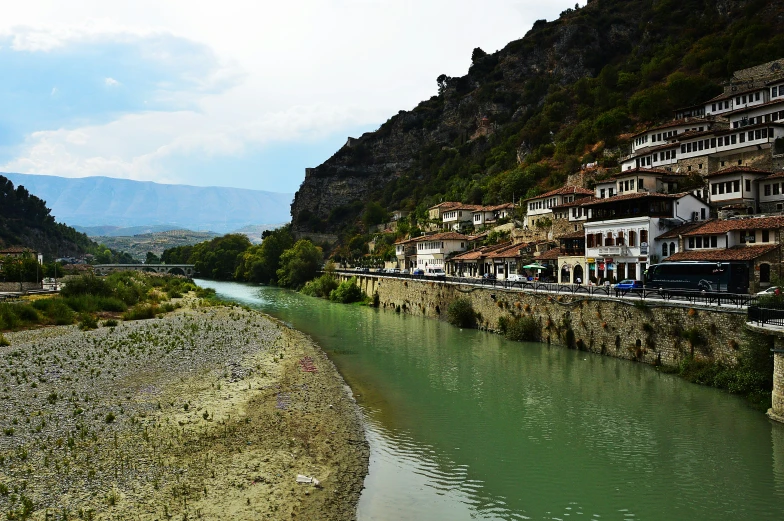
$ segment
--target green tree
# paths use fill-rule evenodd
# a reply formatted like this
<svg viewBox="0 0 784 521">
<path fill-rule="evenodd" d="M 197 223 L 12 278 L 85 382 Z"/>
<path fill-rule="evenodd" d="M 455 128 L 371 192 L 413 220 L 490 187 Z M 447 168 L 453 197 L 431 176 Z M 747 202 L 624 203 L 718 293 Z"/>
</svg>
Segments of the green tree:
<svg viewBox="0 0 784 521">
<path fill-rule="evenodd" d="M 368 227 L 384 223 L 388 220 L 388 213 L 378 202 L 368 202 L 362 215 L 362 222 Z"/>
<path fill-rule="evenodd" d="M 288 226 L 263 233 L 263 240 L 261 245 L 251 247 L 242 255 L 235 273 L 235 279 L 268 284 L 277 284 L 277 271 L 280 267 L 280 259 L 283 252 L 293 246 L 294 241 Z"/>
<path fill-rule="evenodd" d="M 277 271 L 277 281 L 280 286 L 296 289 L 301 288 L 309 280 L 313 279 L 317 273 L 323 261 L 323 256 L 321 248 L 317 247 L 307 239 L 302 239 L 296 242 L 293 247 L 285 251 L 280 258 L 280 267 Z"/>
<path fill-rule="evenodd" d="M 156 255 L 152 252 L 147 252 L 145 262 L 145 264 L 159 264 L 161 263 L 161 259 Z"/>
</svg>

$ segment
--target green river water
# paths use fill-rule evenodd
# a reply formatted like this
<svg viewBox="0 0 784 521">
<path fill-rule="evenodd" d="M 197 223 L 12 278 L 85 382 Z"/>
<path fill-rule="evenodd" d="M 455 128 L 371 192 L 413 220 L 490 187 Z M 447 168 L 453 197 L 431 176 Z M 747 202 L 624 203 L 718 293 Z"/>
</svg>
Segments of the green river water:
<svg viewBox="0 0 784 521">
<path fill-rule="evenodd" d="M 775 424 L 734 396 L 688 383 L 646 365 L 534 343 L 513 343 L 493 334 L 455 328 L 443 322 L 364 307 L 340 305 L 275 288 L 199 280 L 198 285 L 215 288 L 219 296 L 263 310 L 311 336 L 321 345 L 352 388 L 363 411 L 371 453 L 370 470 L 357 512 L 361 521 L 414 520 L 526 519 L 545 520 L 784 520 L 784 425 Z"/>
</svg>

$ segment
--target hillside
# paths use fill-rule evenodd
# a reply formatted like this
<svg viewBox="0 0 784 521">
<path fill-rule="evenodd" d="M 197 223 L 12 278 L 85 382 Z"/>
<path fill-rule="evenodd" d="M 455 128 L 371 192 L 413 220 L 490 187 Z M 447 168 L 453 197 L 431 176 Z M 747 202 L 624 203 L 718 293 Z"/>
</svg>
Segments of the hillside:
<svg viewBox="0 0 784 521">
<path fill-rule="evenodd" d="M 201 242 L 213 239 L 217 234 L 210 232 L 195 232 L 188 230 L 173 230 L 163 232 L 143 233 L 127 236 L 119 236 L 109 235 L 91 237 L 96 241 L 113 250 L 126 252 L 139 261 L 144 260 L 149 251 L 159 256 L 167 249 L 183 246 L 194 245 Z"/>
<path fill-rule="evenodd" d="M 439 75 L 435 83 L 439 93 L 410 111 L 400 111 L 376 130 L 349 141 L 322 165 L 309 169 L 291 207 L 293 228 L 296 233 L 325 232 L 349 236 L 362 231 L 357 217 L 377 213 L 378 204 L 386 211 L 407 210 L 424 219 L 425 208 L 442 200 L 489 204 L 512 201 L 563 185 L 569 175 L 579 172 L 581 164 L 596 162 L 601 169 L 614 169 L 629 143 L 618 137 L 673 117 L 673 110 L 712 98 L 734 71 L 784 56 L 784 4 L 770 0 L 592 0 L 584 8 L 565 10 L 557 21 L 538 21 L 525 36 L 492 55 L 475 48 L 469 73 L 457 79 Z M 365 218 L 365 224 L 381 221 Z"/>
<path fill-rule="evenodd" d="M 87 236 L 65 225 L 55 221 L 44 201 L 29 192 L 22 186 L 15 187 L 9 179 L 0 174 L 0 243 L 0 247 L 22 246 L 31 248 L 41 252 L 48 256 L 77 256 L 93 250 L 98 247 Z"/>
<path fill-rule="evenodd" d="M 55 217 L 61 222 L 85 227 L 106 226 L 132 227 L 161 225 L 169 229 L 187 229 L 225 233 L 248 225 L 271 224 L 286 221 L 292 196 L 288 194 L 233 188 L 159 184 L 103 177 L 69 178 L 50 176 L 8 173 L 3 175 L 46 201 Z"/>
</svg>

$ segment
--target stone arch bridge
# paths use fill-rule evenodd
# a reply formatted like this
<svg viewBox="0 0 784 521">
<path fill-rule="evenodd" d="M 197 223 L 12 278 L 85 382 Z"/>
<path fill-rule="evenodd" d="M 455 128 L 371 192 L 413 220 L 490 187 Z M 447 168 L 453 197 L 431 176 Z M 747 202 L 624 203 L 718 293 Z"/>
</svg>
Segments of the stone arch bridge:
<svg viewBox="0 0 784 521">
<path fill-rule="evenodd" d="M 192 278 L 195 274 L 195 266 L 192 264 L 100 264 L 92 266 L 95 274 L 102 275 L 106 275 L 115 271 L 127 271 L 129 270 L 187 276 Z"/>
</svg>

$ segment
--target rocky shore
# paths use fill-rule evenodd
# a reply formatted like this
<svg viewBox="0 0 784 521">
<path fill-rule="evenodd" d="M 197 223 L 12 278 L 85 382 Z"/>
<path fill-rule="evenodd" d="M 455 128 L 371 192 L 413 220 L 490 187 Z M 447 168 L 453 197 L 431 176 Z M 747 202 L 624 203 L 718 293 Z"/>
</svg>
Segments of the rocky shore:
<svg viewBox="0 0 784 521">
<path fill-rule="evenodd" d="M 56 327 L 5 334 L 11 345 L 0 349 L 0 516 L 10 519 L 126 519 L 130 520 L 201 519 L 309 519 L 340 520 L 356 518 L 356 506 L 368 466 L 368 448 L 357 407 L 335 367 L 309 338 L 262 314 L 237 307 L 205 306 L 191 300 L 180 310 L 165 317 L 80 332 L 75 326 Z M 297 482 L 298 475 L 316 478 L 319 484 Z"/>
</svg>

